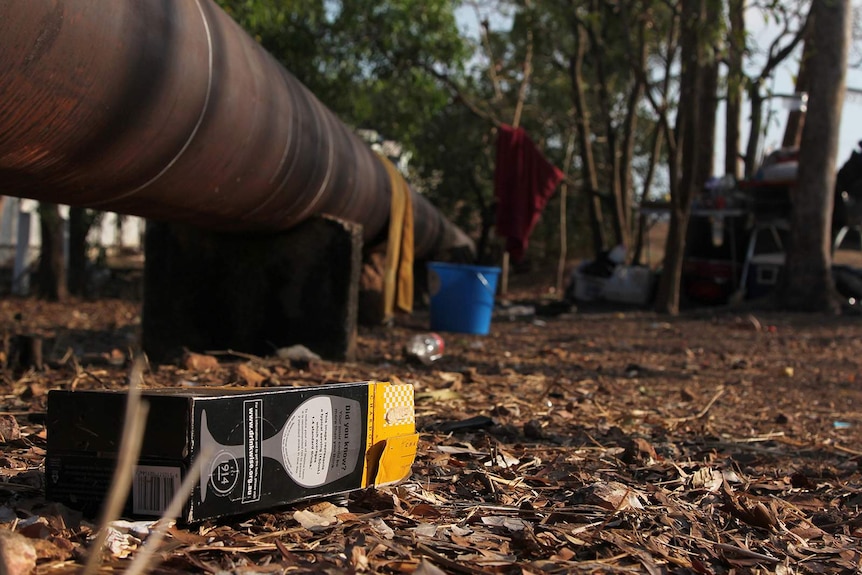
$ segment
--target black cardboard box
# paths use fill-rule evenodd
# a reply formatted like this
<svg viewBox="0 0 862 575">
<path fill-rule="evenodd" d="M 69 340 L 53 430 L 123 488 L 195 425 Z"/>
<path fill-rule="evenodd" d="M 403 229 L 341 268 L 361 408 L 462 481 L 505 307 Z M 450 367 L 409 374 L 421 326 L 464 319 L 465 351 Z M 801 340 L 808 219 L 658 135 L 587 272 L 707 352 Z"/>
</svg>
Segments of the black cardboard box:
<svg viewBox="0 0 862 575">
<path fill-rule="evenodd" d="M 125 514 L 137 516 L 161 515 L 194 460 L 202 450 L 209 455 L 203 466 L 201 479 L 191 494 L 180 519 L 189 522 L 262 510 L 306 499 L 331 496 L 374 485 L 393 483 L 408 477 L 415 456 L 416 442 L 412 385 L 391 385 L 385 382 L 363 382 L 310 387 L 259 389 L 189 389 L 145 390 L 142 397 L 150 404 L 144 440 Z M 46 499 L 60 502 L 93 516 L 98 513 L 112 478 L 123 422 L 127 394 L 113 391 L 53 391 L 48 396 L 47 420 Z"/>
</svg>

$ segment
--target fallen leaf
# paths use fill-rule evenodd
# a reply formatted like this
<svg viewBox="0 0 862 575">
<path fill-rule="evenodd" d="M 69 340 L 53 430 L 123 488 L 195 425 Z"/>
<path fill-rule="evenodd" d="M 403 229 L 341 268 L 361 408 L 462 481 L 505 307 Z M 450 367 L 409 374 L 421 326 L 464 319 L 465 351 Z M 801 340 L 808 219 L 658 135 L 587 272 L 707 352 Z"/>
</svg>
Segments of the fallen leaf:
<svg viewBox="0 0 862 575">
<path fill-rule="evenodd" d="M 348 513 L 348 509 L 336 506 L 328 502 L 324 502 L 302 510 L 298 510 L 293 514 L 293 518 L 303 527 L 313 532 L 324 530 L 338 523 L 338 515 Z"/>
<path fill-rule="evenodd" d="M 778 524 L 778 520 L 775 516 L 762 502 L 743 496 L 735 496 L 731 494 L 726 494 L 724 505 L 720 508 L 722 509 L 746 524 L 766 529 L 770 529 Z"/>
<path fill-rule="evenodd" d="M 238 365 L 236 368 L 236 375 L 243 380 L 247 386 L 252 387 L 260 386 L 267 378 L 267 377 L 255 370 L 247 364 L 243 363 Z"/>
<path fill-rule="evenodd" d="M 431 538 L 435 537 L 438 529 L 436 525 L 429 523 L 419 523 L 413 530 L 416 535 Z"/>
<path fill-rule="evenodd" d="M 621 457 L 622 461 L 631 464 L 644 462 L 647 463 L 654 461 L 658 458 L 655 449 L 646 439 L 638 437 L 633 439 L 625 444 L 625 450 Z"/>
<path fill-rule="evenodd" d="M 435 446 L 436 450 L 443 453 L 455 455 L 472 455 L 485 456 L 490 454 L 488 452 L 475 449 L 472 445 L 465 444 L 467 447 L 439 445 Z"/>
<path fill-rule="evenodd" d="M 217 358 L 213 356 L 200 354 L 192 352 L 186 352 L 183 358 L 183 365 L 187 370 L 201 372 L 217 369 L 220 366 Z"/>
<path fill-rule="evenodd" d="M 120 558 L 124 558 L 128 557 L 139 547 L 141 540 L 131 534 L 109 526 L 104 544 L 106 549 L 115 557 Z"/>
<path fill-rule="evenodd" d="M 550 557 L 551 560 L 571 561 L 576 555 L 576 553 L 567 547 L 561 547 L 556 554 Z"/>
<path fill-rule="evenodd" d="M 356 546 L 352 546 L 350 556 L 351 564 L 356 572 L 363 572 L 369 570 L 369 561 L 365 551 L 362 547 Z"/>
<path fill-rule="evenodd" d="M 473 532 L 470 528 L 461 527 L 457 525 L 452 525 L 450 529 L 453 536 L 460 537 L 465 537 Z"/>
<path fill-rule="evenodd" d="M 438 374 L 440 378 L 443 382 L 447 384 L 448 389 L 455 391 L 461 390 L 464 377 L 463 373 L 457 372 L 439 372 Z"/>
<path fill-rule="evenodd" d="M 435 507 L 429 504 L 425 503 L 420 503 L 411 508 L 410 513 L 413 517 L 418 517 L 435 518 L 441 515 L 440 511 Z"/>
<path fill-rule="evenodd" d="M 601 507 L 614 511 L 618 511 L 628 509 L 644 509 L 638 493 L 632 488 L 618 482 L 611 481 L 607 483 L 599 482 L 591 485 L 588 500 Z"/>
<path fill-rule="evenodd" d="M 705 467 L 699 469 L 691 475 L 689 480 L 691 488 L 698 489 L 705 489 L 710 492 L 716 492 L 721 488 L 724 478 L 723 474 L 720 471 Z"/>
<path fill-rule="evenodd" d="M 503 516 L 484 516 L 482 519 L 482 523 L 486 525 L 505 528 L 510 531 L 519 531 L 524 530 L 527 526 L 526 522 L 518 518 Z"/>
<path fill-rule="evenodd" d="M 385 539 L 390 540 L 394 538 L 395 534 L 394 530 L 381 518 L 372 518 L 368 520 L 369 523 L 376 533 Z"/>
<path fill-rule="evenodd" d="M 498 449 L 494 457 L 483 464 L 487 467 L 493 467 L 495 466 L 503 468 L 508 468 L 520 464 L 520 459 L 517 458 L 501 449 Z"/>
<path fill-rule="evenodd" d="M 21 437 L 20 429 L 17 420 L 13 415 L 0 415 L 0 443 L 14 441 Z"/>
<path fill-rule="evenodd" d="M 43 397 L 47 394 L 48 390 L 47 386 L 41 382 L 36 382 L 29 384 L 27 389 L 23 396 L 27 398 L 31 398 L 33 399 Z"/>
</svg>

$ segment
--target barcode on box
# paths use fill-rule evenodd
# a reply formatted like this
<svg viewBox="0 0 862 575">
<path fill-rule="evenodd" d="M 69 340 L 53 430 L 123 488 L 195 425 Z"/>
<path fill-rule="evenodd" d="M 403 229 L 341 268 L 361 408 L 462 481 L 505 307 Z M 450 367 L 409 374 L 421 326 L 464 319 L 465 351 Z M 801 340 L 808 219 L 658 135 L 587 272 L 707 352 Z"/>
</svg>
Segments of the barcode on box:
<svg viewBox="0 0 862 575">
<path fill-rule="evenodd" d="M 140 515 L 161 515 L 168 506 L 181 482 L 180 469 L 175 467 L 147 466 L 137 466 L 132 488 L 133 504 L 133 513 Z"/>
</svg>

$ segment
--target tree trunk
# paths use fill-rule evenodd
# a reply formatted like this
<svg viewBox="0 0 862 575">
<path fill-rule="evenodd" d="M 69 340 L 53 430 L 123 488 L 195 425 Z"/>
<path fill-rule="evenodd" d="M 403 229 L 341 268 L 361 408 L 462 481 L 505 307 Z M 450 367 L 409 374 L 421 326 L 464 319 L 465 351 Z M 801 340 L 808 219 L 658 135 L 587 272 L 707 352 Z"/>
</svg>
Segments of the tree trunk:
<svg viewBox="0 0 862 575">
<path fill-rule="evenodd" d="M 589 38 L 589 50 L 592 66 L 595 71 L 600 116 L 604 122 L 604 147 L 606 162 L 606 175 L 605 184 L 610 190 L 610 198 L 612 205 L 613 217 L 611 221 L 615 238 L 615 243 L 630 247 L 628 213 L 623 187 L 620 152 L 617 140 L 617 131 L 613 120 L 614 116 L 610 107 L 611 103 L 606 72 L 605 51 L 603 43 L 605 35 L 606 6 L 596 0 L 592 0 L 590 10 L 595 17 L 591 18 L 588 31 L 581 25 L 581 33 Z"/>
<path fill-rule="evenodd" d="M 682 0 L 680 103 L 676 121 L 677 141 L 673 142 L 670 157 L 671 201 L 671 219 L 665 254 L 665 261 L 656 304 L 657 311 L 674 315 L 679 311 L 682 269 L 688 223 L 694 191 L 703 183 L 699 181 L 703 171 L 700 165 L 701 154 L 697 149 L 696 140 L 704 125 L 701 107 L 704 86 L 703 71 L 705 64 L 699 33 L 706 22 L 706 8 L 704 0 Z M 674 185 L 675 178 L 679 185 Z"/>
<path fill-rule="evenodd" d="M 640 224 L 632 217 L 635 200 L 633 173 L 633 160 L 635 152 L 635 138 L 637 127 L 639 106 L 643 98 L 645 85 L 636 74 L 632 74 L 632 85 L 627 104 L 626 116 L 622 141 L 619 179 L 622 187 L 621 197 L 624 204 L 627 223 L 627 235 L 626 242 L 631 242 L 640 232 Z M 648 54 L 644 35 L 646 23 L 642 22 L 638 30 L 640 65 L 641 69 L 646 67 Z M 627 247 L 631 250 L 632 246 L 627 243 Z"/>
<path fill-rule="evenodd" d="M 704 185 L 713 174 L 714 164 L 716 133 L 716 121 L 718 102 L 717 96 L 719 75 L 718 63 L 714 61 L 705 64 L 702 69 L 702 86 L 700 87 L 701 99 L 698 127 L 697 131 L 694 135 L 698 158 L 698 172 L 694 183 L 696 187 L 694 192 L 702 190 Z M 707 18 L 718 18 L 719 15 L 708 14 Z"/>
<path fill-rule="evenodd" d="M 685 232 L 687 228 L 687 215 L 682 208 L 680 168 L 681 160 L 681 148 L 676 142 L 668 141 L 671 207 L 669 228 L 665 246 L 664 261 L 656 298 L 655 308 L 659 313 L 678 314 L 681 285 L 682 269 L 685 245 Z M 684 121 L 685 111 L 682 107 L 677 118 L 677 125 Z M 682 144 L 681 139 L 678 143 Z"/>
<path fill-rule="evenodd" d="M 729 0 L 730 29 L 729 40 L 729 57 L 727 77 L 727 94 L 725 140 L 725 173 L 731 175 L 737 180 L 740 176 L 739 162 L 740 154 L 740 134 L 742 90 L 743 82 L 743 56 L 745 48 L 745 25 L 744 14 L 746 7 L 746 0 Z"/>
<path fill-rule="evenodd" d="M 655 129 L 652 148 L 646 176 L 644 179 L 644 184 L 641 196 L 641 204 L 642 206 L 651 188 L 664 140 L 663 136 L 664 132 L 659 124 Z M 634 263 L 641 263 L 642 251 L 644 246 L 645 234 L 649 231 L 646 226 L 646 218 L 642 213 L 638 220 L 637 239 L 633 257 Z"/>
<path fill-rule="evenodd" d="M 811 77 L 811 67 L 807 62 L 812 56 L 813 43 L 812 38 L 813 22 L 809 22 L 806 30 L 805 39 L 799 70 L 796 80 L 795 87 L 796 94 L 807 93 L 810 89 Z M 802 109 L 792 109 L 788 115 L 788 123 L 785 130 L 782 145 L 784 147 L 796 147 L 800 145 L 802 132 L 804 125 L 806 112 Z"/>
<path fill-rule="evenodd" d="M 762 120 L 763 98 L 760 93 L 760 84 L 755 82 L 750 85 L 748 90 L 751 109 L 751 122 L 749 138 L 744 161 L 744 174 L 745 178 L 751 178 L 754 174 L 759 160 L 758 156 L 760 141 Z"/>
<path fill-rule="evenodd" d="M 557 292 L 560 298 L 565 298 L 565 275 L 568 251 L 568 236 L 567 232 L 568 216 L 567 200 L 568 192 L 568 185 L 566 181 L 563 181 L 560 192 L 560 227 L 559 231 L 560 239 L 560 250 L 558 262 L 557 279 Z M 575 138 L 574 131 L 569 136 L 563 168 L 563 173 L 567 175 L 571 172 L 571 167 L 574 150 Z"/>
<path fill-rule="evenodd" d="M 69 213 L 69 245 L 68 278 L 68 290 L 70 294 L 81 297 L 86 295 L 87 239 L 91 221 L 85 208 L 77 207 L 71 207 Z"/>
<path fill-rule="evenodd" d="M 782 142 L 782 147 L 788 148 L 793 147 L 798 147 L 801 142 L 801 137 L 805 122 L 805 117 L 806 113 L 804 109 L 792 109 L 788 115 L 788 122 L 784 134 Z M 808 82 L 808 68 L 803 62 L 800 66 L 800 71 L 796 83 L 796 94 L 807 93 L 809 89 L 807 86 Z"/>
<path fill-rule="evenodd" d="M 658 290 L 656 302 L 656 311 L 672 315 L 678 315 L 682 281 L 682 265 L 684 257 L 685 243 L 688 221 L 688 213 L 680 207 L 674 206 L 671 211 L 663 265 Z"/>
<path fill-rule="evenodd" d="M 811 76 L 808 118 L 803 129 L 800 147 L 798 183 L 792 190 L 793 213 L 791 220 L 791 235 L 787 252 L 785 280 L 781 295 L 783 304 L 794 310 L 835 312 L 840 309 L 831 271 L 831 240 L 830 229 L 833 206 L 833 191 L 840 124 L 846 80 L 852 11 L 850 0 L 836 0 L 829 2 L 814 2 L 812 7 L 814 18 L 812 34 Z"/>
<path fill-rule="evenodd" d="M 570 58 L 569 67 L 577 126 L 579 149 L 584 177 L 584 190 L 588 197 L 589 212 L 592 234 L 594 253 L 597 255 L 606 249 L 603 226 L 601 199 L 598 194 L 598 180 L 591 139 L 592 134 L 590 116 L 585 97 L 582 67 L 586 46 L 585 32 L 578 23 L 573 23 L 574 32 L 578 48 L 576 54 Z"/>
<path fill-rule="evenodd" d="M 41 202 L 39 206 L 41 237 L 41 245 L 38 272 L 37 297 L 51 301 L 63 300 L 66 296 L 64 253 L 64 223 L 56 204 Z"/>
</svg>

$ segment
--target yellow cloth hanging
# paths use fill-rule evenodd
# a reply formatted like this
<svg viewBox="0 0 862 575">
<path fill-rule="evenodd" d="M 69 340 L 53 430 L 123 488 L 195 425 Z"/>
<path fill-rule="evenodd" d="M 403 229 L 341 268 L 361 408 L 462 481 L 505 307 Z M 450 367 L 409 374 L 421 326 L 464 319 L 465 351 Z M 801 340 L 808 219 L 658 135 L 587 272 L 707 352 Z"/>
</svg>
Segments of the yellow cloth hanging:
<svg viewBox="0 0 862 575">
<path fill-rule="evenodd" d="M 414 228 L 413 209 L 410 188 L 403 176 L 387 158 L 380 156 L 390 178 L 391 190 L 390 218 L 384 276 L 384 319 L 390 319 L 396 310 L 408 313 L 412 312 L 414 282 L 413 274 L 414 252 Z"/>
</svg>

